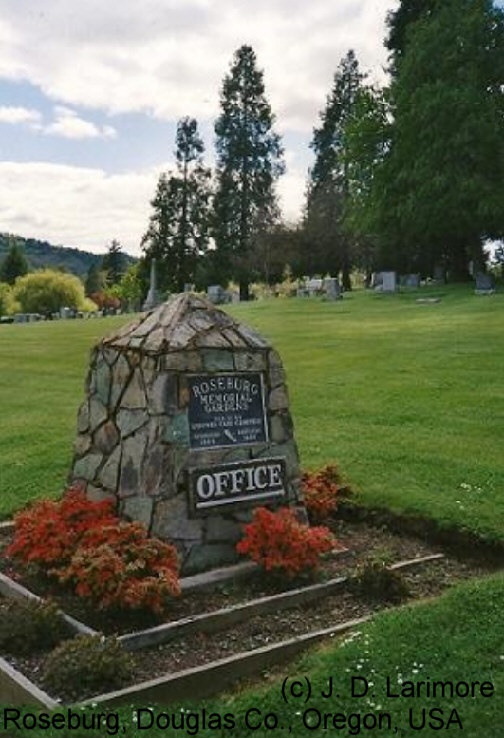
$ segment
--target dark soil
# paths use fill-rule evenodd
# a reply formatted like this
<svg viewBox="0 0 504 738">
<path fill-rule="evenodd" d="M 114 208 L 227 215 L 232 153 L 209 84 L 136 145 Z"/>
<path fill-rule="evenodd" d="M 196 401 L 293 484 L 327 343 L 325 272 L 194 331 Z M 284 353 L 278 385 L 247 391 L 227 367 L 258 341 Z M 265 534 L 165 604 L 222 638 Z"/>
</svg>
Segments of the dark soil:
<svg viewBox="0 0 504 738">
<path fill-rule="evenodd" d="M 135 664 L 132 684 L 164 674 L 202 665 L 221 658 L 341 623 L 370 614 L 391 605 L 387 602 L 369 600 L 346 584 L 340 593 L 306 604 L 277 612 L 247 618 L 245 622 L 214 634 L 197 633 L 171 640 L 167 643 L 132 654 Z M 386 559 L 388 563 L 418 558 L 443 551 L 412 537 L 403 537 L 385 530 L 354 523 L 339 522 L 332 525 L 339 540 L 349 551 L 327 559 L 318 575 L 317 581 L 342 576 L 350 576 L 370 556 Z M 257 573 L 240 582 L 222 584 L 214 591 L 195 592 L 184 596 L 170 607 L 165 620 L 172 621 L 191 615 L 209 612 L 303 584 L 299 582 L 284 581 L 282 588 L 277 581 L 274 588 L 261 574 Z M 445 552 L 445 558 L 422 564 L 400 573 L 409 591 L 409 600 L 436 596 L 454 582 L 483 575 L 497 568 L 497 564 L 479 559 L 461 558 Z M 106 615 L 83 609 L 83 602 L 67 595 L 61 599 L 62 608 L 85 622 L 106 632 L 127 632 L 154 624 L 152 618 L 142 618 L 113 614 Z M 10 662 L 34 681 L 40 683 L 45 654 L 39 654 L 28 657 L 8 657 Z"/>
</svg>

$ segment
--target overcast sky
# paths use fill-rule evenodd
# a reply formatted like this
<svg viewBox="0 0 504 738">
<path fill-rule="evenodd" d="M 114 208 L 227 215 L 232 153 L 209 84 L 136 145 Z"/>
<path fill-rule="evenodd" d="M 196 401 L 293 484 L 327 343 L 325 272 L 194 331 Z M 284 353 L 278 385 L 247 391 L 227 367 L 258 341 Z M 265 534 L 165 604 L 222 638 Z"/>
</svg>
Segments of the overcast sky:
<svg viewBox="0 0 504 738">
<path fill-rule="evenodd" d="M 265 75 L 266 92 L 276 117 L 276 129 L 283 137 L 288 171 L 278 185 L 284 217 L 293 220 L 299 216 L 311 154 L 308 145 L 341 58 L 353 47 L 363 68 L 375 82 L 383 82 L 386 53 L 383 46 L 385 14 L 397 5 L 396 0 L 136 0 L 106 4 L 99 0 L 0 0 L 0 230 L 99 252 L 115 237 L 133 254 L 140 254 L 139 242 L 148 222 L 150 204 L 159 174 L 172 165 L 176 121 L 186 114 L 197 118 L 206 143 L 209 164 L 213 159 L 213 123 L 218 112 L 219 89 L 236 49 L 245 42 L 253 46 Z"/>
</svg>

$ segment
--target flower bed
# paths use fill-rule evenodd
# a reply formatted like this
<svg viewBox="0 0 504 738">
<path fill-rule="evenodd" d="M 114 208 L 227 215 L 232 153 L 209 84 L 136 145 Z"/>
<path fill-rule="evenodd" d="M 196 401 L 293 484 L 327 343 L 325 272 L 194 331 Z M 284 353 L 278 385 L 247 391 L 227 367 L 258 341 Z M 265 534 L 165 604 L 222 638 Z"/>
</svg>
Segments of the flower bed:
<svg viewBox="0 0 504 738">
<path fill-rule="evenodd" d="M 367 601 L 343 585 L 339 590 L 303 602 L 294 600 L 286 610 L 276 606 L 268 611 L 242 617 L 238 622 L 223 622 L 209 630 L 205 627 L 196 628 L 189 634 L 181 633 L 167 643 L 160 643 L 148 649 L 143 648 L 133 654 L 132 684 L 170 673 L 170 695 L 176 695 L 175 683 L 193 689 L 194 683 L 203 684 L 207 682 L 201 675 L 205 669 L 216 669 L 215 663 L 229 658 L 236 676 L 264 664 L 267 659 L 274 663 L 325 634 L 332 628 L 334 632 L 347 621 L 367 617 L 388 604 L 375 601 Z M 414 559 L 433 554 L 436 550 L 413 538 L 405 538 L 362 525 L 336 524 L 337 537 L 350 548 L 347 554 L 331 559 L 319 574 L 319 585 L 324 587 L 324 579 L 349 576 L 374 551 L 377 556 L 387 548 L 389 560 Z M 216 591 L 194 592 L 176 603 L 177 611 L 171 613 L 172 620 L 180 620 L 183 613 L 192 615 L 221 610 L 230 611 L 240 603 L 244 606 L 253 598 L 274 598 L 270 586 L 257 573 L 252 579 L 248 577 L 246 583 L 237 581 L 219 585 Z M 418 565 L 405 576 L 412 598 L 436 595 L 455 580 L 480 575 L 488 569 L 484 564 L 460 560 L 448 555 L 444 559 Z M 35 655 L 9 658 L 10 664 L 33 678 L 40 674 L 46 655 Z M 304 598 L 311 585 L 299 588 Z M 188 669 L 192 671 L 191 682 L 184 681 Z M 212 686 L 221 688 L 223 677 Z M 294 593 L 291 582 L 287 589 Z"/>
</svg>

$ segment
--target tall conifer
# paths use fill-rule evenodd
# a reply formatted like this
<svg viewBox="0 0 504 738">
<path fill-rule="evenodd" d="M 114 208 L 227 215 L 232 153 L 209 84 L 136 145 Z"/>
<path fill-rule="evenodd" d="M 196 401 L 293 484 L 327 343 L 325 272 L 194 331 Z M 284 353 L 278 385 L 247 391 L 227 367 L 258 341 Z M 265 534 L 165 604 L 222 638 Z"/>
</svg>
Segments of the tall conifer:
<svg viewBox="0 0 504 738">
<path fill-rule="evenodd" d="M 153 209 L 148 230 L 141 241 L 148 259 L 155 257 L 157 261 L 159 285 L 161 289 L 180 292 L 184 289 L 184 285 L 194 281 L 198 258 L 206 251 L 208 244 L 208 214 L 210 191 L 210 173 L 203 163 L 204 146 L 197 129 L 196 119 L 185 117 L 178 122 L 176 138 L 176 171 L 160 174 L 155 195 L 151 203 Z"/>
<path fill-rule="evenodd" d="M 214 204 L 214 234 L 216 245 L 216 256 L 223 278 L 233 277 L 239 282 L 241 299 L 249 299 L 249 285 L 253 271 L 253 255 L 254 247 L 261 235 L 277 218 L 277 208 L 274 185 L 278 177 L 284 172 L 283 151 L 279 137 L 273 130 L 274 117 L 266 97 L 262 71 L 257 68 L 256 55 L 250 46 L 244 45 L 236 51 L 230 71 L 224 79 L 221 92 L 221 113 L 215 125 L 217 158 L 217 186 Z"/>
</svg>

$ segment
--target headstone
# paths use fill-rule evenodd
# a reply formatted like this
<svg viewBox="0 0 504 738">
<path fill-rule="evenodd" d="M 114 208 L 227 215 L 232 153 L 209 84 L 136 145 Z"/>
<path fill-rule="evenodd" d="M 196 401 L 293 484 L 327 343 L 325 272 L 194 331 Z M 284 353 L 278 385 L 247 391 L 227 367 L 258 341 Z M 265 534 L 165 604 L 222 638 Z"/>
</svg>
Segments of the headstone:
<svg viewBox="0 0 504 738">
<path fill-rule="evenodd" d="M 215 305 L 226 304 L 231 303 L 231 297 L 229 293 L 227 293 L 221 285 L 210 285 L 207 289 L 207 297 L 210 302 Z"/>
<path fill-rule="evenodd" d="M 433 278 L 436 283 L 440 284 L 444 284 L 446 280 L 446 275 L 445 268 L 441 265 L 436 265 L 434 268 Z"/>
<path fill-rule="evenodd" d="M 372 284 L 376 292 L 395 292 L 397 288 L 397 274 L 393 271 L 383 271 L 378 273 L 374 273 L 372 279 Z"/>
<path fill-rule="evenodd" d="M 323 279 L 319 278 L 313 278 L 306 281 L 306 288 L 311 296 L 321 295 L 323 292 Z"/>
<path fill-rule="evenodd" d="M 28 322 L 28 314 L 21 313 L 17 313 L 15 314 L 14 315 L 14 323 L 24 323 Z"/>
<path fill-rule="evenodd" d="M 370 284 L 370 288 L 375 290 L 382 285 L 382 273 L 380 272 L 373 272 L 371 276 Z"/>
<path fill-rule="evenodd" d="M 395 292 L 397 288 L 397 277 L 396 272 L 392 271 L 386 271 L 382 273 L 382 292 Z"/>
<path fill-rule="evenodd" d="M 341 288 L 338 279 L 334 278 L 326 278 L 323 284 L 326 295 L 328 299 L 333 300 L 341 299 L 342 295 Z"/>
<path fill-rule="evenodd" d="M 195 285 L 192 283 L 186 283 L 184 286 L 184 292 L 194 292 L 195 290 Z"/>
<path fill-rule="evenodd" d="M 400 285 L 409 288 L 419 289 L 420 285 L 420 274 L 411 273 L 409 274 L 401 275 L 399 279 Z"/>
<path fill-rule="evenodd" d="M 145 301 L 142 307 L 142 311 L 148 311 L 154 308 L 159 304 L 159 299 L 157 291 L 156 266 L 156 260 L 154 257 L 151 262 L 150 279 L 149 290 Z"/>
<path fill-rule="evenodd" d="M 491 274 L 486 273 L 482 272 L 477 272 L 475 276 L 475 294 L 493 294 L 495 291 L 495 285 L 494 280 Z"/>
<path fill-rule="evenodd" d="M 177 544 L 185 574 L 236 560 L 235 544 L 242 534 L 242 524 L 251 518 L 255 505 L 294 506 L 303 518 L 304 509 L 300 493 L 300 473 L 282 361 L 269 342 L 252 329 L 219 310 L 207 300 L 184 292 L 101 342 L 95 347 L 87 381 L 87 394 L 78 416 L 78 434 L 70 479 L 84 486 L 89 494 L 115 497 L 121 516 L 145 522 L 151 534 Z"/>
</svg>

